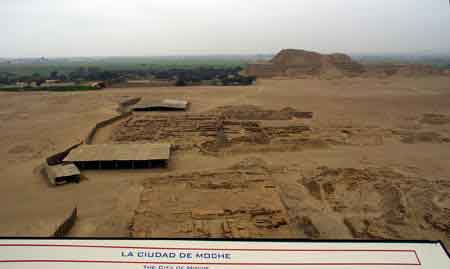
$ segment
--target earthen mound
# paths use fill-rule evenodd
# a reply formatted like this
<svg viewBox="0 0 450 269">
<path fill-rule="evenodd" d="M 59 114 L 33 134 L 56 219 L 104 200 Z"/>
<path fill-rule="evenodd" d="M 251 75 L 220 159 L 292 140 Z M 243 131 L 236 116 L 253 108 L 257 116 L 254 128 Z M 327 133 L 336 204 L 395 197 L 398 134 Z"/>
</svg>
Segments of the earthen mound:
<svg viewBox="0 0 450 269">
<path fill-rule="evenodd" d="M 311 51 L 292 49 L 286 49 L 281 51 L 272 59 L 268 62 L 262 63 L 250 64 L 247 68 L 247 74 L 262 77 L 285 76 L 291 77 L 312 76 L 321 76 L 326 78 L 348 76 L 355 76 L 364 72 L 364 67 L 360 64 L 354 61 L 347 55 L 338 53 L 326 55 Z"/>
</svg>

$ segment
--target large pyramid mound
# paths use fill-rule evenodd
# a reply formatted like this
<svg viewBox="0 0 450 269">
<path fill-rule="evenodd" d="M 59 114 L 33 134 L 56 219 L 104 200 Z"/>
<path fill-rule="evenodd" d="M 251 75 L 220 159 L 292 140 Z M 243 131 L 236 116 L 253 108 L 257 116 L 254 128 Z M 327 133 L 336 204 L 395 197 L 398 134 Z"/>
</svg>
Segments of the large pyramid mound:
<svg viewBox="0 0 450 269">
<path fill-rule="evenodd" d="M 304 50 L 286 49 L 281 51 L 276 55 L 272 59 L 270 62 L 277 65 L 284 66 L 316 66 L 314 65 L 320 66 L 321 64 L 322 55 L 316 52 L 312 52 Z"/>
<path fill-rule="evenodd" d="M 284 76 L 293 77 L 308 75 L 315 76 L 353 76 L 358 75 L 364 72 L 364 67 L 360 64 L 352 60 L 348 55 L 337 53 L 335 54 L 325 55 L 315 52 L 293 49 L 286 49 L 279 52 L 273 59 L 268 62 L 251 64 L 247 68 L 247 74 L 262 77 Z"/>
</svg>

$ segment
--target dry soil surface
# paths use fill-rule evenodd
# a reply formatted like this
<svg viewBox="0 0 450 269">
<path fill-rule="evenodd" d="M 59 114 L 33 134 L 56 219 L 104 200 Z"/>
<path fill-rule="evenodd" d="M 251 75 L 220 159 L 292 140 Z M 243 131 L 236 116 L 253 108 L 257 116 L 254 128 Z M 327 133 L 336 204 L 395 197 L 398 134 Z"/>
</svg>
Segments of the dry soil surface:
<svg viewBox="0 0 450 269">
<path fill-rule="evenodd" d="M 49 236 L 74 205 L 78 206 L 79 218 L 70 236 L 144 236 L 255 237 L 403 239 L 440 239 L 450 246 L 450 78 L 439 77 L 406 78 L 392 77 L 388 79 L 353 78 L 334 80 L 302 79 L 258 80 L 256 85 L 245 87 L 126 88 L 87 92 L 58 93 L 52 92 L 0 93 L 0 154 L 0 235 Z M 118 102 L 134 97 L 153 99 L 174 98 L 190 100 L 189 116 L 179 112 L 161 113 L 138 113 L 103 130 L 93 142 L 169 141 L 177 145 L 167 169 L 128 171 L 83 171 L 84 178 L 80 183 L 54 187 L 40 174 L 41 165 L 46 157 L 83 140 L 95 123 L 115 115 Z M 285 116 L 293 111 L 313 111 L 313 119 L 307 119 Z M 154 125 L 156 116 L 163 125 Z M 224 110 L 229 118 L 221 117 Z"/>
</svg>

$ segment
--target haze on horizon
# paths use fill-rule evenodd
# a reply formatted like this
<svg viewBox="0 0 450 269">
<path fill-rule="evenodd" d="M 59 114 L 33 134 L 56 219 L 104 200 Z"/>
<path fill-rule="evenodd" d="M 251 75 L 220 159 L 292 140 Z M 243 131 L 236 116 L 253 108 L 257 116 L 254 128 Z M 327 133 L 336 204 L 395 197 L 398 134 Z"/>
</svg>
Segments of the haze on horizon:
<svg viewBox="0 0 450 269">
<path fill-rule="evenodd" d="M 3 32 L 0 44 L 0 57 L 40 57 L 109 56 L 144 56 L 190 54 L 241 54 L 274 53 L 283 48 L 299 48 L 323 52 L 366 53 L 450 53 L 450 8 L 448 0 L 425 1 L 421 0 L 283 0 L 192 0 L 186 1 L 166 0 L 162 1 L 140 0 L 117 1 L 99 0 L 2 0 L 0 4 L 0 22 Z"/>
</svg>

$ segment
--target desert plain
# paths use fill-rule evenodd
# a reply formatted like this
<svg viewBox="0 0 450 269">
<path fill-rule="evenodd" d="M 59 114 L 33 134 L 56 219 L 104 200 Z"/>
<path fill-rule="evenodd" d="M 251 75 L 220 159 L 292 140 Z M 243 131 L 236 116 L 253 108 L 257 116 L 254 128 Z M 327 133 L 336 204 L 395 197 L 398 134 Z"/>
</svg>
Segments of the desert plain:
<svg viewBox="0 0 450 269">
<path fill-rule="evenodd" d="M 450 77 L 429 75 L 420 77 L 395 76 L 379 78 L 362 77 L 329 79 L 310 78 L 298 79 L 286 78 L 260 79 L 252 86 L 223 87 L 219 86 L 123 88 L 84 92 L 0 92 L 0 236 L 49 236 L 75 205 L 78 209 L 78 220 L 68 236 L 149 237 L 290 238 L 333 239 L 414 239 L 441 240 L 450 246 Z M 116 115 L 118 103 L 137 96 L 147 100 L 182 99 L 191 102 L 187 112 L 138 112 L 98 133 L 93 143 L 168 142 L 174 146 L 168 168 L 132 170 L 86 170 L 79 184 L 51 186 L 41 170 L 45 158 L 83 140 L 96 123 Z M 219 120 L 223 125 L 221 136 L 208 135 L 209 126 Z M 313 118 L 290 117 L 292 111 L 313 112 Z M 181 129 L 187 132 L 179 134 L 173 131 Z M 162 123 L 155 127 L 155 119 Z"/>
</svg>

